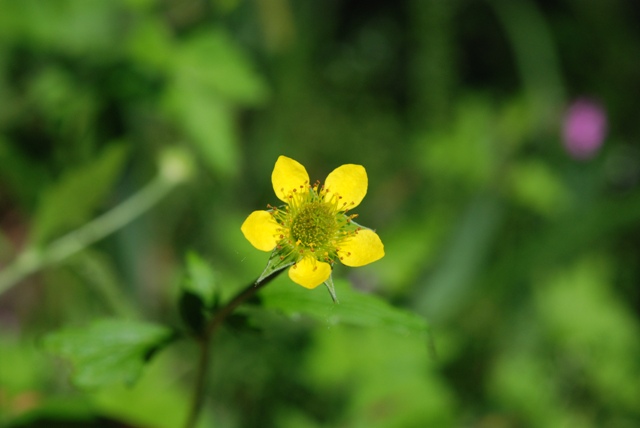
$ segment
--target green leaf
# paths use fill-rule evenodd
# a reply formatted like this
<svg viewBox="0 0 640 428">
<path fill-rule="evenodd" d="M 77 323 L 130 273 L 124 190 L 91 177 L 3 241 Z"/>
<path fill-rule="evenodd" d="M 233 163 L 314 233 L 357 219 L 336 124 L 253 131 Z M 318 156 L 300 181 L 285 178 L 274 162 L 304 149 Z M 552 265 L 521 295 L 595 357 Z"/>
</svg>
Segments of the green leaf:
<svg viewBox="0 0 640 428">
<path fill-rule="evenodd" d="M 551 216 L 561 213 L 569 207 L 571 203 L 571 195 L 559 176 L 542 160 L 530 160 L 514 163 L 509 171 L 507 183 L 509 183 L 511 197 L 524 206 L 544 216 Z"/>
<path fill-rule="evenodd" d="M 45 338 L 44 345 L 51 352 L 69 360 L 75 368 L 73 379 L 78 386 L 86 388 L 93 388 L 120 382 L 132 384 L 137 380 L 146 362 L 154 352 L 171 341 L 174 336 L 173 331 L 167 327 L 145 322 L 110 319 L 95 322 L 85 327 L 70 328 L 50 334 Z"/>
<path fill-rule="evenodd" d="M 186 258 L 186 262 L 188 277 L 183 283 L 183 289 L 188 291 L 198 296 L 203 301 L 205 306 L 209 307 L 213 306 L 218 293 L 218 282 L 217 275 L 210 265 L 205 261 L 195 252 L 189 252 Z"/>
<path fill-rule="evenodd" d="M 31 237 L 32 244 L 42 244 L 59 234 L 81 224 L 91 218 L 94 211 L 104 199 L 106 193 L 110 190 L 122 167 L 126 158 L 126 145 L 111 145 L 102 152 L 99 157 L 92 162 L 70 170 L 57 182 L 43 192 L 35 215 L 33 235 Z"/>
<path fill-rule="evenodd" d="M 309 291 L 288 281 L 278 281 L 267 287 L 260 293 L 265 307 L 279 311 L 290 316 L 306 315 L 328 324 L 347 324 L 368 327 L 383 328 L 407 334 L 416 334 L 427 335 L 429 328 L 425 319 L 416 314 L 396 308 L 374 294 L 363 294 L 352 290 L 347 282 L 343 280 L 337 280 L 334 284 L 341 303 L 335 304 L 321 287 Z"/>
<path fill-rule="evenodd" d="M 174 82 L 168 89 L 165 95 L 164 102 L 168 113 L 182 129 L 187 136 L 190 143 L 194 145 L 202 157 L 203 163 L 211 169 L 214 173 L 225 176 L 237 175 L 240 157 L 235 126 L 235 120 L 232 107 L 222 100 L 217 94 L 206 91 L 198 82 L 182 80 Z"/>
<path fill-rule="evenodd" d="M 267 96 L 267 86 L 259 74 L 254 71 L 249 59 L 241 48 L 237 46 L 226 33 L 220 30 L 211 29 L 196 33 L 176 48 L 172 63 L 176 65 L 172 72 L 171 80 L 164 97 L 164 102 L 168 115 L 173 118 L 202 156 L 204 163 L 215 173 L 226 176 L 232 176 L 238 174 L 240 154 L 237 141 L 235 109 L 242 105 L 256 105 L 264 102 Z"/>
<path fill-rule="evenodd" d="M 177 56 L 175 73 L 177 79 L 196 82 L 205 90 L 212 91 L 223 99 L 234 103 L 246 105 L 255 105 L 263 102 L 267 96 L 267 86 L 259 74 L 254 70 L 248 57 L 245 53 L 224 31 L 218 30 L 201 31 L 192 36 L 181 46 Z"/>
</svg>

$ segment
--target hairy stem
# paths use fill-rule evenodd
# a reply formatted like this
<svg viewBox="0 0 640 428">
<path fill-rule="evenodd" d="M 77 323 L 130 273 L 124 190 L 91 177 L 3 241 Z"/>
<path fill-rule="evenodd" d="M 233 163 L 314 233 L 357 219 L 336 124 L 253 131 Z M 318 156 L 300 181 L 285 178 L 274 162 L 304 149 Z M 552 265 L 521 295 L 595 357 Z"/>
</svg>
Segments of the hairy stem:
<svg viewBox="0 0 640 428">
<path fill-rule="evenodd" d="M 279 270 L 270 275 L 259 283 L 252 283 L 243 289 L 211 318 L 206 326 L 202 335 L 199 339 L 200 352 L 193 393 L 193 397 L 189 414 L 184 428 L 194 428 L 198 420 L 204 400 L 205 393 L 206 379 L 210 364 L 211 344 L 213 338 L 216 332 L 228 316 L 232 314 L 234 310 L 244 302 L 253 296 L 257 291 L 265 286 L 285 270 Z"/>
</svg>

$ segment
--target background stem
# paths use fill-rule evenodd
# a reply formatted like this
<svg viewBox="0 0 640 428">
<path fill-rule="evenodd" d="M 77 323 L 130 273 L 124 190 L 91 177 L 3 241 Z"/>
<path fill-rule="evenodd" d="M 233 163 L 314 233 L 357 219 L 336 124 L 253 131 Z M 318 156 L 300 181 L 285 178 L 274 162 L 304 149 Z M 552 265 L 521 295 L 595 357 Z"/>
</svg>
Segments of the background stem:
<svg viewBox="0 0 640 428">
<path fill-rule="evenodd" d="M 55 264 L 84 249 L 90 245 L 121 228 L 154 206 L 177 185 L 180 181 L 168 179 L 163 175 L 159 175 L 128 199 L 104 214 L 75 230 L 54 241 L 43 249 L 33 248 L 27 249 L 18 256 L 15 261 L 0 272 L 0 296 L 29 275 L 49 265 Z"/>
</svg>

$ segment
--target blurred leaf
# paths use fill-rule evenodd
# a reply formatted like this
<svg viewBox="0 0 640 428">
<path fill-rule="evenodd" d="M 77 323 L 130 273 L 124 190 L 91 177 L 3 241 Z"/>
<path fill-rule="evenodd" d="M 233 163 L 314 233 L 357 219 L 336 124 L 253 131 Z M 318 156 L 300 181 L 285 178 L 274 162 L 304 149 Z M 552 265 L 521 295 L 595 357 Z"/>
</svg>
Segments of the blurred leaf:
<svg viewBox="0 0 640 428">
<path fill-rule="evenodd" d="M 460 103 L 456 118 L 451 129 L 438 129 L 432 133 L 420 139 L 419 155 L 423 160 L 423 164 L 427 170 L 437 183 L 451 181 L 463 184 L 473 189 L 484 186 L 493 176 L 497 170 L 496 165 L 499 158 L 496 154 L 495 133 L 492 123 L 494 119 L 494 114 L 488 102 L 483 99 L 470 99 Z"/>
<path fill-rule="evenodd" d="M 165 103 L 169 112 L 182 127 L 185 133 L 190 137 L 189 141 L 197 148 L 202 157 L 205 164 L 214 172 L 220 175 L 229 176 L 237 174 L 240 156 L 236 136 L 234 116 L 231 106 L 221 100 L 219 96 L 208 91 L 196 82 L 190 81 L 178 81 L 173 84 L 165 95 Z"/>
<path fill-rule="evenodd" d="M 471 200 L 454 228 L 447 247 L 442 252 L 441 258 L 436 267 L 431 269 L 422 281 L 422 287 L 416 288 L 416 295 L 413 301 L 417 310 L 429 317 L 433 321 L 441 321 L 456 315 L 460 307 L 469 297 L 485 260 L 496 240 L 496 234 L 501 223 L 503 214 L 502 202 L 491 193 L 480 192 Z"/>
<path fill-rule="evenodd" d="M 81 387 L 89 388 L 122 382 L 129 384 L 133 384 L 139 376 L 145 363 L 153 353 L 172 339 L 173 333 L 171 329 L 159 325 L 143 322 L 112 319 L 96 321 L 86 327 L 65 329 L 48 335 L 45 339 L 45 347 L 52 352 L 70 360 L 75 370 L 73 377 L 75 383 Z"/>
<path fill-rule="evenodd" d="M 528 160 L 530 161 L 516 163 L 511 167 L 508 180 L 512 197 L 521 204 L 544 216 L 550 216 L 561 212 L 567 208 L 570 202 L 570 194 L 560 179 L 544 162 L 537 160 Z"/>
<path fill-rule="evenodd" d="M 294 284 L 288 281 L 277 281 L 267 287 L 260 293 L 265 307 L 280 311 L 289 316 L 307 315 L 329 324 L 346 324 L 387 329 L 407 334 L 427 335 L 429 327 L 425 319 L 413 313 L 392 306 L 384 300 L 375 295 L 358 293 L 352 290 L 346 281 L 338 280 L 334 283 L 340 303 L 336 304 L 322 287 L 312 290 L 308 290 Z"/>
<path fill-rule="evenodd" d="M 206 307 L 201 297 L 194 293 L 183 289 L 178 302 L 180 316 L 184 322 L 195 335 L 200 336 L 202 333 L 205 326 L 205 315 Z"/>
<path fill-rule="evenodd" d="M 517 349 L 507 353 L 497 360 L 488 382 L 489 393 L 495 400 L 515 414 L 518 418 L 527 422 L 527 426 L 585 426 L 581 424 L 570 423 L 565 409 L 563 409 L 566 405 L 561 398 L 561 393 L 557 380 L 548 365 L 544 364 L 544 360 L 530 350 Z"/>
<path fill-rule="evenodd" d="M 240 156 L 237 141 L 236 127 L 234 110 L 236 105 L 255 105 L 265 101 L 267 94 L 267 87 L 260 75 L 254 71 L 243 51 L 221 30 L 210 30 L 193 35 L 177 49 L 173 79 L 165 95 L 165 105 L 169 113 L 181 126 L 202 155 L 204 161 L 215 173 L 230 176 L 237 174 Z"/>
<path fill-rule="evenodd" d="M 454 392 L 438 370 L 433 369 L 428 349 L 420 337 L 405 336 L 377 329 L 339 327 L 328 329 L 315 329 L 312 346 L 306 354 L 303 369 L 304 376 L 309 379 L 322 391 L 335 391 L 343 394 L 344 400 L 340 405 L 344 407 L 346 420 L 335 426 L 364 427 L 442 427 L 460 426 L 453 421 L 456 414 Z M 384 412 L 379 411 L 381 404 L 385 408 Z"/>
<path fill-rule="evenodd" d="M 0 28 L 8 28 L 4 32 L 8 36 L 24 42 L 30 42 L 42 49 L 57 50 L 77 54 L 94 53 L 98 50 L 107 51 L 118 45 L 116 41 L 119 35 L 117 2 L 97 0 L 74 0 L 54 1 L 22 0 L 18 2 L 6 1 L 2 4 L 3 12 L 0 16 Z"/>
<path fill-rule="evenodd" d="M 606 258 L 586 257 L 571 266 L 565 268 L 545 279 L 543 283 L 535 288 L 535 302 L 543 323 L 552 339 L 556 342 L 558 348 L 563 350 L 568 360 L 583 370 L 579 380 L 587 382 L 618 411 L 631 410 L 640 416 L 640 365 L 636 356 L 640 353 L 640 325 L 631 307 L 614 293 L 610 283 L 612 274 L 610 264 Z"/>
<path fill-rule="evenodd" d="M 212 307 L 217 297 L 219 285 L 217 275 L 208 263 L 203 260 L 198 253 L 192 251 L 187 254 L 186 261 L 187 272 L 188 276 L 183 283 L 183 289 L 187 290 L 198 296 L 203 302 L 206 307 Z"/>
<path fill-rule="evenodd" d="M 49 376 L 49 372 L 52 368 L 41 352 L 30 343 L 26 341 L 19 341 L 17 337 L 0 333 L 0 385 L 0 389 L 7 393 L 39 389 L 43 384 L 50 381 Z M 0 414 L 2 409 L 0 405 Z"/>
<path fill-rule="evenodd" d="M 95 161 L 68 171 L 61 179 L 43 192 L 35 217 L 31 240 L 34 245 L 42 244 L 64 231 L 79 225 L 90 218 L 95 210 L 103 200 L 106 194 L 110 190 L 122 167 L 126 158 L 126 146 L 113 144 L 102 152 Z"/>
<path fill-rule="evenodd" d="M 197 33 L 184 42 L 177 55 L 175 75 L 178 80 L 194 82 L 203 90 L 212 92 L 226 101 L 246 105 L 255 105 L 266 100 L 267 93 L 267 87 L 260 75 L 255 72 L 248 58 L 243 50 L 233 42 L 227 34 L 221 30 L 210 30 Z"/>
<path fill-rule="evenodd" d="M 127 48 L 132 60 L 153 67 L 162 71 L 168 71 L 174 51 L 174 47 L 169 28 L 161 18 L 145 15 L 143 19 L 132 29 L 127 40 Z"/>
<path fill-rule="evenodd" d="M 190 353 L 191 349 L 187 347 L 175 346 L 170 348 L 152 360 L 145 369 L 143 374 L 137 382 L 133 385 L 114 384 L 99 390 L 89 392 L 91 401 L 98 412 L 102 415 L 125 422 L 128 427 L 174 428 L 183 426 L 187 417 L 192 396 L 190 391 L 177 367 L 184 367 L 185 358 L 193 358 L 191 362 L 195 361 L 195 354 Z M 200 422 L 195 426 L 199 428 L 220 427 L 229 426 L 221 421 L 214 421 L 208 406 L 205 406 Z"/>
</svg>

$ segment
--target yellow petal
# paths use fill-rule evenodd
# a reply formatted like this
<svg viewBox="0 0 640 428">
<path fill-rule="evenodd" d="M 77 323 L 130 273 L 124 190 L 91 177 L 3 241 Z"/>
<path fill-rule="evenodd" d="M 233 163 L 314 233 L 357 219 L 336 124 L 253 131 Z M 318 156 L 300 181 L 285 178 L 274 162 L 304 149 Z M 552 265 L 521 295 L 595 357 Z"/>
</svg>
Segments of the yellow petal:
<svg viewBox="0 0 640 428">
<path fill-rule="evenodd" d="M 309 183 L 309 176 L 304 166 L 296 161 L 285 156 L 280 156 L 277 160 L 272 173 L 272 183 L 276 196 L 281 200 L 285 202 L 289 202 L 288 196 L 295 188 L 298 193 L 308 187 Z"/>
<path fill-rule="evenodd" d="M 274 249 L 278 241 L 280 225 L 276 222 L 268 211 L 253 211 L 247 218 L 241 226 L 241 230 L 247 240 L 256 248 L 263 251 L 270 251 Z"/>
<path fill-rule="evenodd" d="M 306 288 L 312 289 L 321 284 L 329 278 L 331 274 L 331 266 L 327 263 L 315 259 L 311 257 L 305 257 L 289 269 L 289 276 L 292 281 Z"/>
<path fill-rule="evenodd" d="M 335 196 L 341 197 L 338 201 L 338 206 L 341 210 L 353 208 L 360 204 L 367 192 L 368 183 L 368 179 L 365 168 L 361 165 L 347 164 L 337 168 L 329 174 L 324 184 L 325 189 L 328 191 L 326 198 L 331 198 Z"/>
<path fill-rule="evenodd" d="M 373 262 L 380 259 L 384 256 L 384 247 L 378 235 L 373 231 L 369 229 L 362 229 L 357 232 L 357 234 L 345 241 L 338 252 L 341 262 L 347 266 L 356 267 L 362 266 Z"/>
</svg>

